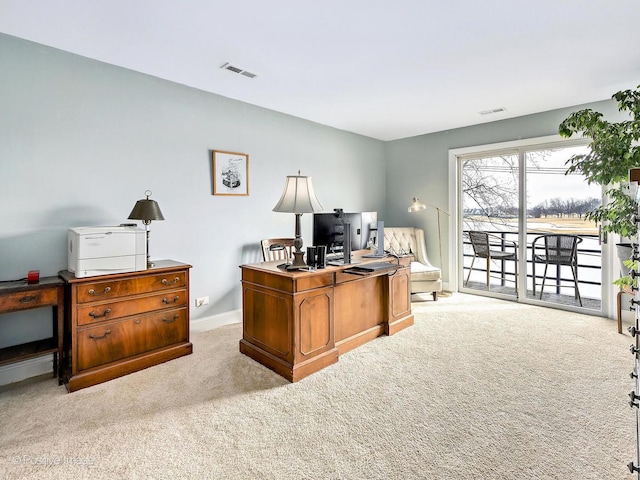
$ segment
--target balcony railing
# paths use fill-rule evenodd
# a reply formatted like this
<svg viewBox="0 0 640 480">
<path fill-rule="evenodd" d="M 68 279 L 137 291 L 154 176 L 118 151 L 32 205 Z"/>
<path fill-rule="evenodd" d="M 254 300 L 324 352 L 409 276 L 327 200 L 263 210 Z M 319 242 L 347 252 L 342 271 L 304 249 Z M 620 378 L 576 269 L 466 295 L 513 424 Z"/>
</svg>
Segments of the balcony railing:
<svg viewBox="0 0 640 480">
<path fill-rule="evenodd" d="M 598 241 L 598 236 L 591 234 L 578 234 L 584 240 L 578 244 L 578 271 L 577 280 L 582 298 L 590 298 L 599 301 L 601 300 L 601 261 L 602 251 Z M 573 279 L 568 269 L 557 266 L 549 266 L 545 288 L 545 294 L 553 292 L 560 296 L 569 286 L 573 292 Z M 542 281 L 544 268 L 536 268 L 536 274 L 534 279 L 532 264 L 532 248 L 531 243 L 535 237 L 540 236 L 540 232 L 527 233 L 526 260 L 527 264 L 526 273 L 528 294 L 533 295 L 533 283 L 536 283 L 536 292 L 540 293 L 538 287 Z M 503 287 L 515 284 L 505 280 L 505 276 L 513 281 L 515 275 L 514 264 L 513 260 L 492 260 L 491 272 L 501 279 L 497 286 Z M 463 240 L 463 280 L 467 278 L 473 254 L 473 250 L 465 230 Z M 486 231 L 503 239 L 502 249 L 509 251 L 507 241 L 519 243 L 519 232 Z M 476 261 L 473 267 L 473 272 L 482 272 L 486 280 L 486 263 Z"/>
</svg>

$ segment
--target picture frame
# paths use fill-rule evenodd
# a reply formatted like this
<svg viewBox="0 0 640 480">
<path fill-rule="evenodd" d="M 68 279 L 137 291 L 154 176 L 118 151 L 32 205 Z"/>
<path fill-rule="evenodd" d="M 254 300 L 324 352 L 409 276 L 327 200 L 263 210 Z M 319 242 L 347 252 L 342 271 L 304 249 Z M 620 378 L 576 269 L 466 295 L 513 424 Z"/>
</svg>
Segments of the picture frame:
<svg viewBox="0 0 640 480">
<path fill-rule="evenodd" d="M 212 157 L 213 195 L 240 196 L 249 196 L 249 155 L 242 153 L 217 150 L 212 150 Z"/>
</svg>

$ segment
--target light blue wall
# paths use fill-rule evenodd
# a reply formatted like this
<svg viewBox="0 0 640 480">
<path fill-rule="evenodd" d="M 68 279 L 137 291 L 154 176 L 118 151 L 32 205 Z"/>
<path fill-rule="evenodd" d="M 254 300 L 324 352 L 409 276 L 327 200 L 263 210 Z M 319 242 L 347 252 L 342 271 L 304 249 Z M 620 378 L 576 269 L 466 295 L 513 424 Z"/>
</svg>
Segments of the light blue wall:
<svg viewBox="0 0 640 480">
<path fill-rule="evenodd" d="M 68 227 L 83 225 L 112 225 L 124 222 L 136 200 L 149 188 L 162 208 L 166 221 L 152 223 L 151 258 L 170 258 L 192 264 L 192 319 L 241 308 L 239 264 L 259 260 L 258 242 L 261 238 L 293 235 L 294 216 L 271 212 L 282 191 L 286 174 L 312 175 L 316 192 L 326 211 L 341 207 L 348 211 L 377 211 L 388 226 L 420 226 L 427 231 L 428 251 L 433 262 L 439 263 L 436 216 L 433 212 L 406 213 L 412 195 L 446 210 L 449 196 L 448 157 L 450 149 L 556 134 L 559 122 L 580 106 L 384 143 L 43 46 L 0 34 L 0 269 L 0 281 L 24 277 L 29 269 L 39 269 L 42 276 L 53 275 L 66 267 L 66 236 Z M 213 148 L 250 154 L 250 195 L 246 197 L 212 196 L 210 152 Z M 40 316 L 0 316 L 0 347 L 50 335 L 50 323 L 46 314 Z M 445 264 L 444 279 L 450 278 L 447 269 L 449 235 L 446 218 L 442 221 Z M 307 245 L 311 244 L 311 216 L 306 214 L 303 218 L 303 236 Z M 588 105 L 602 111 L 616 113 L 615 105 L 610 100 Z M 210 306 L 194 309 L 193 297 L 210 296 Z"/>
<path fill-rule="evenodd" d="M 317 195 L 327 212 L 339 207 L 349 211 L 378 211 L 384 216 L 385 202 L 384 144 L 380 141 L 349 133 L 4 35 L 0 34 L 0 269 L 0 281 L 25 277 L 28 270 L 39 269 L 42 276 L 55 275 L 67 266 L 66 241 L 68 227 L 87 225 L 115 225 L 125 222 L 134 204 L 149 188 L 167 220 L 151 224 L 150 252 L 153 259 L 169 258 L 191 264 L 192 319 L 241 308 L 239 264 L 260 260 L 258 241 L 263 238 L 294 235 L 294 215 L 271 212 L 282 192 L 287 174 L 312 175 Z M 212 196 L 210 149 L 247 153 L 250 157 L 250 195 L 246 197 Z M 50 320 L 20 314 L 20 321 L 0 316 L 0 347 L 50 335 Z M 312 245 L 310 214 L 302 217 L 304 244 Z M 195 309 L 192 299 L 209 295 L 210 306 Z"/>
<path fill-rule="evenodd" d="M 584 108 L 590 108 L 604 113 L 608 118 L 620 120 L 621 116 L 617 110 L 617 105 L 611 100 L 604 101 L 488 123 L 388 142 L 385 145 L 387 196 L 387 217 L 393 220 L 393 226 L 415 226 L 425 229 L 428 254 L 432 263 L 439 265 L 437 218 L 434 209 L 429 209 L 416 213 L 408 213 L 407 209 L 413 196 L 418 196 L 421 200 L 444 210 L 448 210 L 449 196 L 449 150 L 546 136 L 558 134 L 558 125 L 572 112 Z M 448 265 L 450 233 L 448 229 L 449 218 L 445 215 L 441 215 L 441 222 L 444 264 L 443 275 L 445 282 L 449 282 L 450 276 Z"/>
</svg>

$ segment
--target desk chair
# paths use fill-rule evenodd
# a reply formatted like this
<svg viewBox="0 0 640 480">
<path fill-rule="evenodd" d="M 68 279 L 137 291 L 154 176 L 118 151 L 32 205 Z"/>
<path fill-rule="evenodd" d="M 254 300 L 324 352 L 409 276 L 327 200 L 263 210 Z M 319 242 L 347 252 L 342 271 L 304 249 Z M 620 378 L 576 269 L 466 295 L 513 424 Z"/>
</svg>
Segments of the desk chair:
<svg viewBox="0 0 640 480">
<path fill-rule="evenodd" d="M 479 231 L 469 231 L 468 233 L 472 246 L 474 254 L 467 278 L 463 285 L 468 284 L 476 258 L 482 258 L 486 259 L 486 276 L 487 288 L 490 292 L 491 260 L 513 260 L 515 264 L 514 282 L 517 296 L 517 282 L 518 276 L 517 269 L 518 265 L 517 256 L 517 246 L 516 242 L 505 239 L 497 235 Z M 506 280 L 506 272 L 502 269 L 500 279 Z M 508 251 L 504 249 L 507 247 L 512 247 L 514 251 Z"/>
<path fill-rule="evenodd" d="M 545 267 L 540 292 L 540 298 L 541 300 L 547 275 L 547 270 L 549 265 L 556 265 L 558 268 L 563 265 L 569 266 L 572 273 L 574 286 L 574 295 L 582 307 L 582 302 L 578 286 L 577 275 L 577 246 L 583 239 L 575 235 L 561 234 L 545 234 L 535 238 L 532 243 L 532 256 L 533 292 L 535 297 L 536 289 L 536 278 L 535 269 L 536 263 L 544 263 Z M 542 249 L 535 244 L 540 241 L 544 242 L 544 254 L 536 254 L 536 248 Z M 558 277 L 558 286 L 561 281 Z"/>
<path fill-rule="evenodd" d="M 274 239 L 265 239 L 261 241 L 261 247 L 264 261 L 283 260 L 288 263 L 291 261 L 294 244 L 294 238 L 276 238 Z"/>
</svg>

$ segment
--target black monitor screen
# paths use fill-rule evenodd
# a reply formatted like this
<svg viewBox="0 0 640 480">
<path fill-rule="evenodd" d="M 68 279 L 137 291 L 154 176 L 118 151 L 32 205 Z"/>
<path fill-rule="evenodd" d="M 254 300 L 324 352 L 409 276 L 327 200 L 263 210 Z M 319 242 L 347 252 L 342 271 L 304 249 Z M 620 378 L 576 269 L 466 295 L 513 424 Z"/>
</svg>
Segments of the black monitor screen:
<svg viewBox="0 0 640 480">
<path fill-rule="evenodd" d="M 326 245 L 328 253 L 342 252 L 343 248 L 345 224 L 348 224 L 351 232 L 351 251 L 365 249 L 369 245 L 371 228 L 377 228 L 377 212 L 361 212 L 359 213 L 326 213 L 314 214 L 313 239 L 313 246 Z"/>
</svg>

